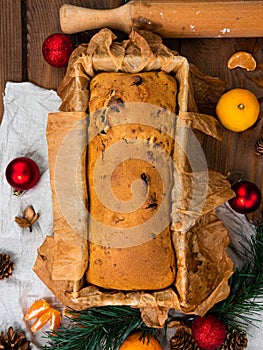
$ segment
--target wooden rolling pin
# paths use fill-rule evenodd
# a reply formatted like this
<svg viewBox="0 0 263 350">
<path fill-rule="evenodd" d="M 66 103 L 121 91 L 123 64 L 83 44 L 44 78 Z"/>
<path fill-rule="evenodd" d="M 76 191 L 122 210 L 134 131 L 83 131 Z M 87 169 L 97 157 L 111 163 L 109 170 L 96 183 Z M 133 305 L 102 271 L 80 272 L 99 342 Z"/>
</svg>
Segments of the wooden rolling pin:
<svg viewBox="0 0 263 350">
<path fill-rule="evenodd" d="M 161 0 L 157 1 L 143 0 L 137 1 L 133 0 L 126 4 L 114 9 L 104 10 L 99 10 L 84 8 L 66 4 L 61 7 L 60 12 L 60 22 L 62 31 L 69 34 L 92 29 L 105 28 L 115 29 L 128 34 L 132 28 L 149 30 L 158 33 L 164 38 L 197 37 L 211 37 L 215 38 L 228 37 L 263 37 L 263 1 L 231 1 L 227 0 L 219 1 L 211 1 L 179 0 L 169 1 Z"/>
</svg>

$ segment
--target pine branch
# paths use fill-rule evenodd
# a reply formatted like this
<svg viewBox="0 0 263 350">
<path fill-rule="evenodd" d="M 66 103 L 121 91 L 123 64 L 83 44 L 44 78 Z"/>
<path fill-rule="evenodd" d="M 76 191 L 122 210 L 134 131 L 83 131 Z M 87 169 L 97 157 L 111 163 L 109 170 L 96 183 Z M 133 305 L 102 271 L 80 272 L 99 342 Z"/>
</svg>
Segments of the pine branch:
<svg viewBox="0 0 263 350">
<path fill-rule="evenodd" d="M 145 338 L 155 334 L 160 331 L 146 327 L 140 316 L 140 310 L 128 307 L 106 306 L 80 311 L 75 311 L 71 310 L 68 312 L 70 325 L 68 328 L 61 327 L 55 332 L 51 331 L 47 332 L 47 344 L 41 349 L 80 350 L 117 350 L 123 342 L 126 337 L 135 329 L 141 329 Z"/>
<path fill-rule="evenodd" d="M 256 326 L 256 323 L 259 319 L 258 315 L 263 309 L 263 297 L 263 223 L 256 228 L 256 235 L 252 236 L 249 243 L 249 248 L 246 248 L 244 255 L 247 259 L 240 270 L 237 269 L 229 280 L 230 290 L 229 297 L 215 305 L 210 311 L 211 313 L 215 313 L 224 320 L 224 322 L 231 326 L 236 328 L 240 325 L 247 329 L 251 324 Z"/>
</svg>

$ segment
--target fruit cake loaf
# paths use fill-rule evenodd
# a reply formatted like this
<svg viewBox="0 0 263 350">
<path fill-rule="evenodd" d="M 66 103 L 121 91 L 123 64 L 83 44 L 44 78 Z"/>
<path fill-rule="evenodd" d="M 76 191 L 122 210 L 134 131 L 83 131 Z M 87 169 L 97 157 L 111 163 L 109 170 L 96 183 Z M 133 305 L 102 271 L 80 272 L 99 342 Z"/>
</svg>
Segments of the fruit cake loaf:
<svg viewBox="0 0 263 350">
<path fill-rule="evenodd" d="M 90 82 L 89 121 L 89 140 L 87 148 L 87 178 L 89 198 L 89 264 L 85 278 L 90 283 L 107 289 L 130 290 L 160 290 L 172 284 L 175 280 L 176 268 L 173 248 L 170 235 L 171 189 L 173 185 L 173 165 L 171 161 L 174 147 L 175 113 L 177 92 L 177 82 L 173 77 L 162 71 L 157 72 L 127 73 L 99 73 Z"/>
</svg>

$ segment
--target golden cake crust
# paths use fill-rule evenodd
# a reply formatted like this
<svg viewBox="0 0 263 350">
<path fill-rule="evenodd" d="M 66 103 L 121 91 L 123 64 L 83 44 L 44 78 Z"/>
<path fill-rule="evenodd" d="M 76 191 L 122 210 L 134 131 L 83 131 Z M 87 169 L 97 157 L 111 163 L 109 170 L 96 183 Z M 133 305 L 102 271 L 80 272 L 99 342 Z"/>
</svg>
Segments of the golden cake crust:
<svg viewBox="0 0 263 350">
<path fill-rule="evenodd" d="M 120 73 L 106 72 L 98 74 L 90 81 L 90 93 L 89 110 L 91 113 L 106 106 L 115 104 L 122 101 L 126 102 L 142 102 L 152 104 L 169 110 L 175 112 L 176 102 L 177 86 L 176 81 L 173 77 L 167 74 L 163 71 L 151 71 L 133 74 L 129 73 Z"/>
<path fill-rule="evenodd" d="M 118 73 L 102 73 L 95 76 L 91 81 L 89 110 L 90 114 L 90 128 L 96 136 L 91 139 L 88 144 L 88 156 L 87 177 L 89 197 L 89 208 L 92 219 L 107 226 L 107 241 L 92 223 L 89 224 L 89 265 L 86 276 L 88 282 L 107 289 L 130 290 L 159 290 L 171 285 L 175 279 L 175 261 L 170 232 L 170 194 L 172 186 L 172 165 L 167 163 L 161 177 L 157 169 L 158 161 L 154 160 L 157 150 L 165 152 L 170 158 L 173 153 L 173 137 L 164 131 L 169 129 L 173 130 L 175 121 L 171 112 L 175 112 L 176 104 L 177 83 L 175 79 L 164 72 L 145 72 L 136 74 Z M 122 211 L 121 204 L 133 200 L 133 184 L 136 180 L 140 180 L 141 184 L 139 188 L 143 202 L 138 208 Z M 147 123 L 136 122 L 129 117 L 128 106 L 134 103 L 140 103 L 140 109 L 145 111 L 148 116 Z M 145 223 L 150 222 L 163 204 L 167 223 L 160 232 L 150 223 L 145 229 Z M 110 172 L 110 193 L 98 193 L 96 169 L 98 163 L 102 165 L 97 175 L 105 178 Z M 136 156 L 122 160 L 120 150 L 128 144 L 133 144 L 135 154 L 141 154 L 141 159 Z M 111 160 L 116 156 L 118 160 L 113 168 L 107 164 L 106 151 L 117 145 L 116 152 L 112 151 Z M 120 202 L 120 209 L 112 210 L 112 196 Z M 142 236 L 139 244 L 129 229 L 138 228 L 136 235 Z M 152 119 L 159 118 L 158 113 L 162 116 L 158 128 L 154 127 Z M 144 104 L 151 105 L 149 112 Z M 164 185 L 163 180 L 169 184 Z"/>
</svg>

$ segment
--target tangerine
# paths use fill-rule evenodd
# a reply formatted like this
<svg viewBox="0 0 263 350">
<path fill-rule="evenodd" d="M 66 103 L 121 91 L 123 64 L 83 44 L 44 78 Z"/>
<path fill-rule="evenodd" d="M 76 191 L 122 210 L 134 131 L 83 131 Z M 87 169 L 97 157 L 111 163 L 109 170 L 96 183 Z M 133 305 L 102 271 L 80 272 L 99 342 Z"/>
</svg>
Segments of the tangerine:
<svg viewBox="0 0 263 350">
<path fill-rule="evenodd" d="M 162 348 L 160 344 L 157 339 L 153 336 L 151 336 L 148 341 L 147 336 L 145 339 L 141 339 L 142 332 L 140 331 L 136 331 L 128 336 L 121 346 L 119 350 L 162 350 Z"/>
<path fill-rule="evenodd" d="M 248 71 L 254 71 L 256 67 L 256 61 L 253 56 L 249 53 L 244 51 L 240 51 L 235 53 L 228 59 L 227 66 L 229 69 L 233 69 L 237 67 L 243 68 L 247 70 Z"/>
<path fill-rule="evenodd" d="M 257 97 L 250 90 L 238 88 L 233 89 L 228 91 L 221 96 L 218 101 L 216 108 L 216 113 L 218 118 L 224 127 L 232 131 L 239 132 L 246 130 L 252 126 L 257 120 L 260 110 L 260 106 Z"/>
</svg>

